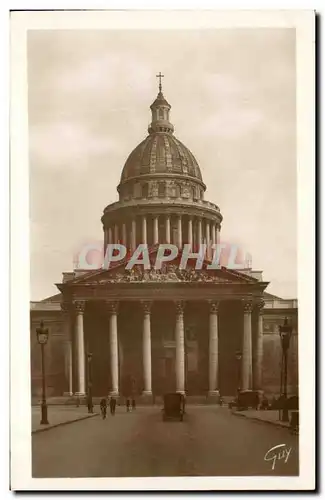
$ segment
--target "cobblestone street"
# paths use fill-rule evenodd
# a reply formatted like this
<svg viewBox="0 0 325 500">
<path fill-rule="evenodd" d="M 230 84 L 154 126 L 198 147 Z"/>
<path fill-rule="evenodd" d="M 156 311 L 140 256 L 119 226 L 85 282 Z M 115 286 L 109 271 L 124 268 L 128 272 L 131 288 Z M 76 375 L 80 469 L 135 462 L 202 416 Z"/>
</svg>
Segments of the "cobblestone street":
<svg viewBox="0 0 325 500">
<path fill-rule="evenodd" d="M 141 407 L 132 413 L 126 413 L 125 408 L 119 406 L 115 415 L 103 420 L 98 416 L 52 429 L 32 436 L 33 477 L 82 477 L 165 476 L 207 476 L 286 475 L 298 475 L 298 437 L 290 434 L 289 430 L 234 415 L 226 408 L 207 406 L 188 406 L 184 421 L 162 422 L 160 407 Z M 291 449 L 286 462 L 284 458 L 277 460 L 272 470 L 273 460 L 263 460 L 269 449 L 284 443 L 287 450 Z M 268 453 L 268 458 L 272 458 L 278 450 Z"/>
</svg>

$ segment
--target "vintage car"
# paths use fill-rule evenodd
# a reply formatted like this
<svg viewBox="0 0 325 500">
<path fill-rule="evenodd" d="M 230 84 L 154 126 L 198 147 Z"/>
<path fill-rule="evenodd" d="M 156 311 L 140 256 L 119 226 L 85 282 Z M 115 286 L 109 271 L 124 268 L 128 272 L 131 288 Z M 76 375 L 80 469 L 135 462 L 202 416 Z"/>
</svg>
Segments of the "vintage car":
<svg viewBox="0 0 325 500">
<path fill-rule="evenodd" d="M 258 391 L 246 390 L 244 391 L 239 391 L 237 397 L 228 404 L 228 405 L 230 409 L 235 407 L 238 410 L 246 410 L 250 408 L 252 408 L 257 410 L 259 407 L 259 400 L 260 400 Z"/>
<path fill-rule="evenodd" d="M 185 411 L 185 396 L 179 393 L 169 393 L 164 395 L 164 406 L 162 412 L 164 421 L 171 419 L 178 419 L 182 422 Z"/>
<path fill-rule="evenodd" d="M 292 396 L 288 398 L 287 398 L 283 395 L 282 395 L 278 398 L 273 400 L 272 405 L 272 409 L 277 410 L 283 409 L 286 408 L 289 410 L 299 410 L 299 400 L 298 396 Z"/>
<path fill-rule="evenodd" d="M 238 402 L 237 406 L 238 410 L 245 410 L 250 408 L 258 410 L 259 406 L 259 395 L 258 391 L 248 390 L 244 390 L 246 391 L 240 391 L 238 395 Z"/>
</svg>

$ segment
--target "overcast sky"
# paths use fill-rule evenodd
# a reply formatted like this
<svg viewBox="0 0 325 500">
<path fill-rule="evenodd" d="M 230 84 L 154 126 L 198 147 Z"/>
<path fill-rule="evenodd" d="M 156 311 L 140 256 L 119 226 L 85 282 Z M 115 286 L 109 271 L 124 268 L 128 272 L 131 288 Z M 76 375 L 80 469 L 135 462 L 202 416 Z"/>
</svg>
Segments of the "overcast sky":
<svg viewBox="0 0 325 500">
<path fill-rule="evenodd" d="M 163 92 L 172 107 L 171 116 L 176 136 L 192 151 L 199 163 L 207 190 L 205 198 L 219 205 L 224 218 L 221 232 L 222 240 L 236 243 L 252 255 L 253 268 L 264 271 L 264 279 L 271 282 L 267 291 L 286 298 L 297 297 L 296 214 L 295 56 L 295 31 L 287 29 L 220 29 L 197 31 L 30 31 L 28 38 L 28 61 L 31 227 L 31 300 L 38 300 L 58 292 L 53 283 L 62 281 L 62 272 L 72 270 L 74 253 L 83 242 L 102 240 L 101 216 L 104 207 L 118 199 L 116 189 L 125 160 L 134 147 L 146 136 L 150 115 L 150 106 L 157 94 L 156 74 L 160 71 L 164 74 Z"/>
</svg>

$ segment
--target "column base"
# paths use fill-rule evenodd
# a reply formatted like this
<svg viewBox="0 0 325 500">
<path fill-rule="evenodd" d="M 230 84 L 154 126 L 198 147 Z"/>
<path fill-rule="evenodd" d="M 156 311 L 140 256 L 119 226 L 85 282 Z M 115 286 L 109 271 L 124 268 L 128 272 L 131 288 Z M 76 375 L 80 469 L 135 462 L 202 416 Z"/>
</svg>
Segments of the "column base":
<svg viewBox="0 0 325 500">
<path fill-rule="evenodd" d="M 151 391 L 143 391 L 139 399 L 139 403 L 146 405 L 153 405 L 154 401 L 153 400 L 153 395 Z"/>
<path fill-rule="evenodd" d="M 218 404 L 220 401 L 220 394 L 219 390 L 208 391 L 207 403 L 210 404 Z"/>
<path fill-rule="evenodd" d="M 111 397 L 118 398 L 119 396 L 119 392 L 115 391 L 110 391 L 109 393 L 109 397 Z"/>
<path fill-rule="evenodd" d="M 68 397 L 72 397 L 73 396 L 73 392 L 71 391 L 72 392 L 67 391 L 63 393 L 63 396 Z"/>
<path fill-rule="evenodd" d="M 82 406 L 86 404 L 86 394 L 84 393 L 79 393 L 77 392 L 73 394 L 72 399 L 73 402 L 77 407 Z"/>
</svg>

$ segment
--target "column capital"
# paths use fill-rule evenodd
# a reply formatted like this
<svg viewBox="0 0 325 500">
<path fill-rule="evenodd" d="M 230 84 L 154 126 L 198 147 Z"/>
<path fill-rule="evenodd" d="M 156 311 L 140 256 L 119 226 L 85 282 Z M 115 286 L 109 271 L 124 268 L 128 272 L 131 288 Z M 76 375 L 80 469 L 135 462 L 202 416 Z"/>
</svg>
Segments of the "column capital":
<svg viewBox="0 0 325 500">
<path fill-rule="evenodd" d="M 263 314 L 263 309 L 265 305 L 265 301 L 263 299 L 259 299 L 259 300 L 255 302 L 255 306 L 258 311 L 259 314 Z"/>
<path fill-rule="evenodd" d="M 109 315 L 117 314 L 118 310 L 119 302 L 117 301 L 105 301 L 105 304 L 107 309 L 109 313 Z"/>
<path fill-rule="evenodd" d="M 63 314 L 66 315 L 71 311 L 72 303 L 67 301 L 64 301 L 60 303 L 60 307 Z"/>
<path fill-rule="evenodd" d="M 83 300 L 77 300 L 73 302 L 74 308 L 77 313 L 79 313 L 83 314 L 85 309 L 85 301 Z"/>
<path fill-rule="evenodd" d="M 243 300 L 243 306 L 245 315 L 246 314 L 251 314 L 254 306 L 254 303 L 250 300 Z"/>
<path fill-rule="evenodd" d="M 185 306 L 185 302 L 183 301 L 174 301 L 175 306 L 176 310 L 176 313 L 179 314 L 183 314 L 184 312 Z"/>
<path fill-rule="evenodd" d="M 210 300 L 208 301 L 210 309 L 210 314 L 218 314 L 220 303 L 220 301 L 212 301 Z"/>
<path fill-rule="evenodd" d="M 141 304 L 144 314 L 150 314 L 151 311 L 152 301 L 141 301 Z"/>
</svg>

